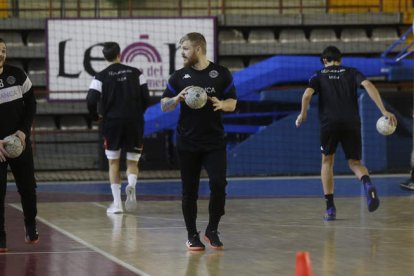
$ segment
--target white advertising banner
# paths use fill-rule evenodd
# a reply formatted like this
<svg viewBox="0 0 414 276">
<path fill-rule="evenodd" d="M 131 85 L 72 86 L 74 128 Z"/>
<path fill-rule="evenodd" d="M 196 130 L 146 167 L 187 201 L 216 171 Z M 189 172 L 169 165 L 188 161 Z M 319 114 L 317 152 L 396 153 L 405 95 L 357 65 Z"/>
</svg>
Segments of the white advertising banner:
<svg viewBox="0 0 414 276">
<path fill-rule="evenodd" d="M 48 19 L 47 24 L 47 36 L 48 80 L 49 100 L 81 100 L 85 99 L 88 88 L 95 74 L 110 64 L 104 60 L 102 53 L 103 43 L 109 41 L 118 42 L 121 48 L 121 62 L 140 69 L 146 77 L 150 91 L 163 91 L 172 72 L 183 67 L 183 63 L 179 46 L 179 39 L 188 32 L 200 32 L 205 36 L 207 43 L 207 58 L 214 62 L 216 58 L 216 51 L 215 18 L 208 18 L 163 18 L 133 19 Z"/>
</svg>

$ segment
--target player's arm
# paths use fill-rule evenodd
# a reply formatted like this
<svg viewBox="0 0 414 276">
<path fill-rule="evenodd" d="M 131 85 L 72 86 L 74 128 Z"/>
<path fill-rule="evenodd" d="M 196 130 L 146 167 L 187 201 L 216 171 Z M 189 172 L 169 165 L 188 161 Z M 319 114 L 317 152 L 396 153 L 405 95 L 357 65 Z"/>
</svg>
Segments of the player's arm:
<svg viewBox="0 0 414 276">
<path fill-rule="evenodd" d="M 173 97 L 163 97 L 161 100 L 161 108 L 163 112 L 166 112 L 173 111 L 177 106 L 180 102 L 185 101 L 185 96 L 188 92 L 187 93 L 187 89 L 191 87 L 191 86 L 184 88 L 177 96 Z"/>
<path fill-rule="evenodd" d="M 141 97 L 139 97 L 141 100 L 141 107 L 144 114 L 146 110 L 149 107 L 150 103 L 150 98 L 149 91 L 146 78 L 145 77 L 140 71 L 139 74 L 139 81 L 140 87 Z"/>
<path fill-rule="evenodd" d="M 209 99 L 212 103 L 215 112 L 216 111 L 221 110 L 225 112 L 232 112 L 236 109 L 237 101 L 237 95 L 236 90 L 231 72 L 226 68 L 223 75 L 224 80 L 227 85 L 224 90 L 223 96 L 223 100 L 220 100 L 216 97 L 209 97 Z"/>
<path fill-rule="evenodd" d="M 96 90 L 92 89 L 89 89 L 86 100 L 87 102 L 87 106 L 90 116 L 93 121 L 98 121 L 100 118 L 97 109 L 98 103 L 100 99 L 101 93 Z"/>
<path fill-rule="evenodd" d="M 25 80 L 22 86 L 24 110 L 24 112 L 21 123 L 18 127 L 18 130 L 14 133 L 20 140 L 24 149 L 26 145 L 26 137 L 30 137 L 31 129 L 36 111 L 37 105 L 32 84 L 29 78 L 22 72 L 24 74 Z"/>
<path fill-rule="evenodd" d="M 175 110 L 175 109 L 180 102 L 185 101 L 185 96 L 187 93 L 187 89 L 191 87 L 191 86 L 186 87 L 178 93 L 179 90 L 177 89 L 179 81 L 179 77 L 177 73 L 174 73 L 170 78 L 168 82 L 167 86 L 162 96 L 162 98 L 160 102 L 161 110 L 164 112 L 169 112 Z"/>
<path fill-rule="evenodd" d="M 216 97 L 209 97 L 210 101 L 211 101 L 214 108 L 214 111 L 221 110 L 227 112 L 232 112 L 236 109 L 237 101 L 236 99 L 230 98 L 224 100 L 220 100 Z"/>
<path fill-rule="evenodd" d="M 296 120 L 296 127 L 298 127 L 307 120 L 307 112 L 312 96 L 315 92 L 316 91 L 312 88 L 308 87 L 305 91 L 302 97 L 301 107 L 301 111 Z"/>
<path fill-rule="evenodd" d="M 395 126 L 397 124 L 397 120 L 394 114 L 390 112 L 388 112 L 385 108 L 378 90 L 372 82 L 368 80 L 364 80 L 361 84 L 365 89 L 370 97 L 374 102 L 382 114 L 384 116 L 390 119 L 391 123 Z"/>
<path fill-rule="evenodd" d="M 6 161 L 6 157 L 10 157 L 9 156 L 4 147 L 4 144 L 7 143 L 3 140 L 0 140 L 0 162 L 4 162 Z"/>
<path fill-rule="evenodd" d="M 142 109 L 144 113 L 149 106 L 150 104 L 150 99 L 149 90 L 147 84 L 143 84 L 142 86 L 141 84 L 142 98 Z"/>
</svg>

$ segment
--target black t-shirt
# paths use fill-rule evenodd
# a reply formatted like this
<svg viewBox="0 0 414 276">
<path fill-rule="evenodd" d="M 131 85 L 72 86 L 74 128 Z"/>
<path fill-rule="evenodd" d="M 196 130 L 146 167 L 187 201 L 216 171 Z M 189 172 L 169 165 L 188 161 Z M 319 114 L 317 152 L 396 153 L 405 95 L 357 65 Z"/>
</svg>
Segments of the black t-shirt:
<svg viewBox="0 0 414 276">
<path fill-rule="evenodd" d="M 149 104 L 149 94 L 145 76 L 136 68 L 118 63 L 113 63 L 102 71 L 98 73 L 92 81 L 88 92 L 87 101 L 89 111 L 92 115 L 96 115 L 98 102 L 101 100 L 101 112 L 105 121 L 106 119 L 139 120 L 143 121 L 144 113 Z"/>
<path fill-rule="evenodd" d="M 23 131 L 28 138 L 30 136 L 31 128 L 36 110 L 36 102 L 32 87 L 32 84 L 30 80 L 22 70 L 13 66 L 4 65 L 3 71 L 0 75 L 0 137 L 1 139 L 19 130 Z"/>
<path fill-rule="evenodd" d="M 357 90 L 366 78 L 361 72 L 354 68 L 334 65 L 335 66 L 330 66 L 316 72 L 309 80 L 309 87 L 315 90 L 315 93 L 319 93 L 319 117 L 322 127 L 338 124 L 356 125 L 360 123 L 358 104 L 358 99 Z"/>
<path fill-rule="evenodd" d="M 185 102 L 181 102 L 181 106 L 177 128 L 177 145 L 179 149 L 192 151 L 199 150 L 211 150 L 225 147 L 224 133 L 224 129 L 222 121 L 222 111 L 214 111 L 212 103 L 208 100 L 205 106 L 200 109 L 192 109 L 185 104 Z M 180 93 L 185 88 L 189 86 L 199 86 L 205 89 L 209 97 L 216 97 L 220 100 L 230 99 L 237 99 L 236 91 L 231 73 L 227 68 L 210 62 L 209 66 L 202 70 L 196 70 L 190 67 L 185 67 L 173 73 L 168 82 L 167 87 L 163 94 L 163 97 L 173 97 Z"/>
</svg>

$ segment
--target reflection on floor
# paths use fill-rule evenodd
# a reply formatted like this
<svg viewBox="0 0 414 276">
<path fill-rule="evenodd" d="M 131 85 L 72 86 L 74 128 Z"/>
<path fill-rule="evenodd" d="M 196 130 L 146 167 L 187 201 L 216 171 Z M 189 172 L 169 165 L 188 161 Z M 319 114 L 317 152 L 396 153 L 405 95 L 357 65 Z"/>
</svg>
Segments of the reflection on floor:
<svg viewBox="0 0 414 276">
<path fill-rule="evenodd" d="M 6 201 L 6 224 L 9 252 L 0 256 L 0 275 L 293 275 L 295 271 L 295 258 L 298 251 L 309 252 L 314 275 L 412 275 L 414 252 L 414 221 L 411 207 L 414 203 L 414 193 L 400 190 L 398 185 L 404 176 L 381 177 L 373 178 L 379 189 L 381 200 L 380 208 L 372 214 L 367 211 L 363 190 L 353 178 L 342 178 L 337 180 L 337 221 L 323 222 L 324 203 L 318 178 L 236 179 L 229 181 L 229 199 L 226 205 L 226 212 L 219 229 L 225 250 L 217 251 L 207 248 L 205 252 L 197 253 L 187 252 L 185 245 L 186 235 L 181 210 L 178 181 L 141 183 L 138 189 L 139 206 L 135 212 L 116 215 L 106 215 L 106 208 L 110 202 L 109 187 L 104 183 L 69 183 L 39 184 L 39 220 L 40 244 L 32 246 L 24 244 L 22 214 L 17 194 L 11 184 Z M 198 230 L 204 232 L 208 218 L 208 188 L 200 187 L 202 197 L 199 201 Z"/>
</svg>

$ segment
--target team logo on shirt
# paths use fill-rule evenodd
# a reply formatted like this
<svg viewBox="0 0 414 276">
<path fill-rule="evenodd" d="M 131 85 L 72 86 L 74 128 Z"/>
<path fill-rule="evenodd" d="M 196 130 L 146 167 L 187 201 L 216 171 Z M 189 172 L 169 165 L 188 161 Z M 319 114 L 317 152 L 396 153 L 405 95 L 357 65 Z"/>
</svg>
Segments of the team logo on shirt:
<svg viewBox="0 0 414 276">
<path fill-rule="evenodd" d="M 13 76 L 8 76 L 6 80 L 8 84 L 12 85 L 16 82 L 16 78 Z"/>
<path fill-rule="evenodd" d="M 214 78 L 218 77 L 219 73 L 217 72 L 219 71 L 213 70 L 209 72 L 209 76 L 212 78 Z"/>
<path fill-rule="evenodd" d="M 192 77 L 188 74 L 185 74 L 183 77 L 183 79 L 187 79 Z"/>
</svg>

